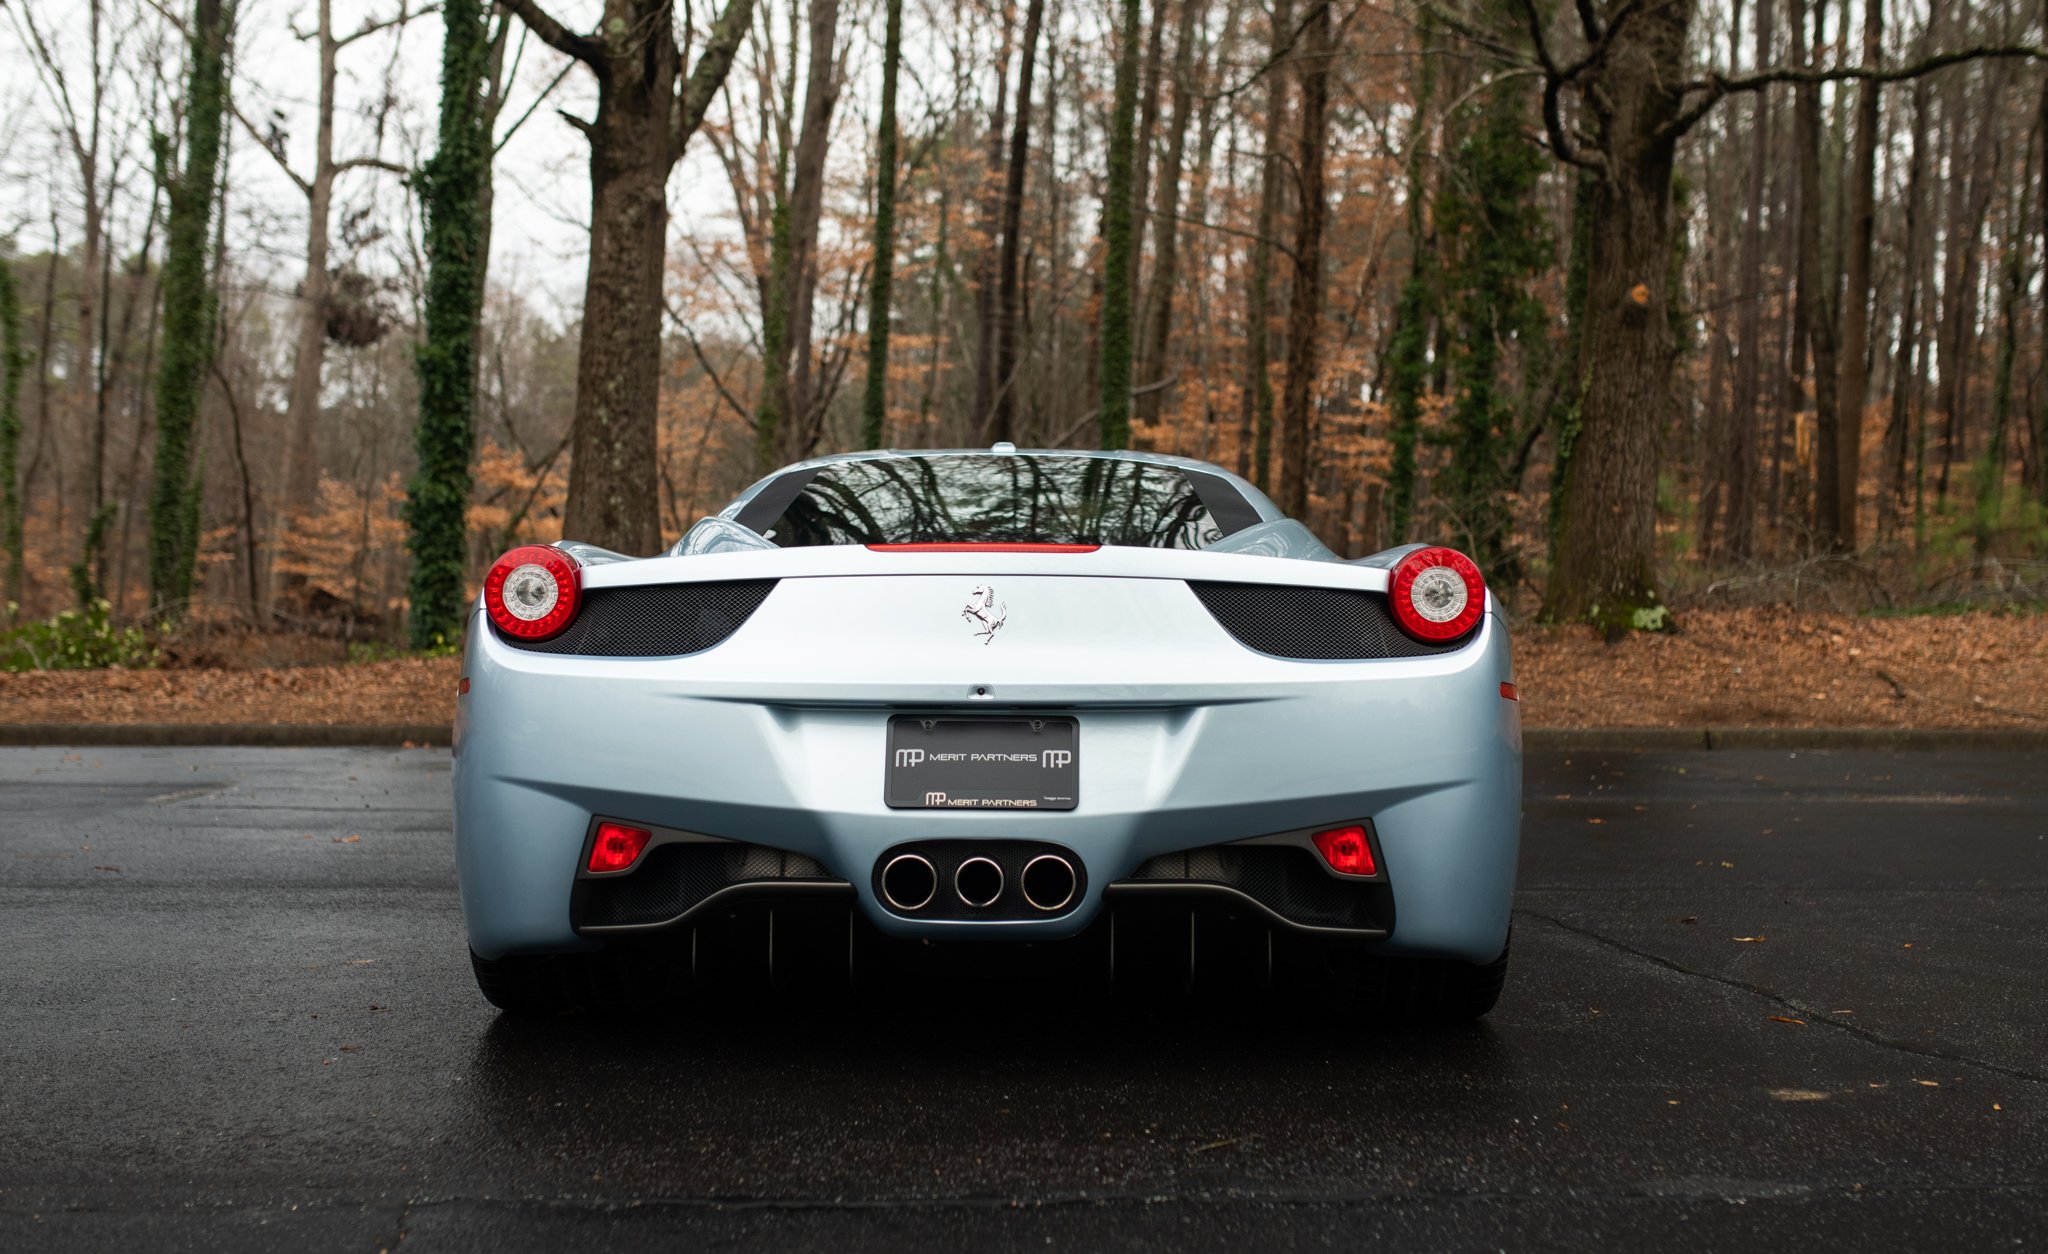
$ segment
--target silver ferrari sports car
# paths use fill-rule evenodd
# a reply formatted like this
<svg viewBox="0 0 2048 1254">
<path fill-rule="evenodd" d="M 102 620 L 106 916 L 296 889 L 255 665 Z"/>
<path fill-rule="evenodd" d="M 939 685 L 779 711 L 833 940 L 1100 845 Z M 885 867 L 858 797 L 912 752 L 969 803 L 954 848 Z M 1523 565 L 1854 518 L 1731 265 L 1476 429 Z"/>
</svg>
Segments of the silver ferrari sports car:
<svg viewBox="0 0 2048 1254">
<path fill-rule="evenodd" d="M 779 985 L 827 971 L 839 982 L 943 952 L 954 970 L 1009 972 L 1027 955 L 1128 988 L 1243 978 L 1354 1017 L 1472 1018 L 1494 1006 L 1505 975 L 1520 826 L 1520 728 L 1508 633 L 1473 561 L 1452 549 L 1415 545 L 1345 562 L 1246 481 L 1206 462 L 1137 453 L 1026 451 L 887 451 L 818 458 L 769 475 L 659 556 L 635 559 L 573 542 L 514 548 L 491 567 L 467 637 L 456 734 L 456 840 L 467 936 L 482 993 L 504 1010 L 550 1013 L 665 1003 L 703 988 Z"/>
</svg>

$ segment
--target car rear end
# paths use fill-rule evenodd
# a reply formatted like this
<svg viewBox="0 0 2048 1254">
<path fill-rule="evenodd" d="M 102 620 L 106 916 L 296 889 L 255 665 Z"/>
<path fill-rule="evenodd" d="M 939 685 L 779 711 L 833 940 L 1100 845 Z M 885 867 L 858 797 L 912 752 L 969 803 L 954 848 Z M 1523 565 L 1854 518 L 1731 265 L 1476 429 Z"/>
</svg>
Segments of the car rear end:
<svg viewBox="0 0 2048 1254">
<path fill-rule="evenodd" d="M 877 543 L 805 543 L 577 566 L 574 621 L 539 639 L 507 632 L 480 608 L 466 650 L 456 769 L 458 854 L 471 947 L 484 962 L 640 945 L 694 946 L 701 929 L 738 911 L 836 914 L 859 932 L 916 941 L 1051 942 L 1204 915 L 1231 917 L 1257 934 L 1338 940 L 1374 952 L 1488 964 L 1505 946 L 1519 825 L 1519 726 L 1506 629 L 1481 591 L 1452 639 L 1405 630 L 1387 596 L 1403 569 L 1223 550 L 1228 537 L 1280 523 L 1262 497 L 1224 477 L 1244 509 L 1227 533 L 1211 501 L 1152 535 L 1192 522 L 1189 544 L 1097 544 L 1034 520 L 1028 538 L 919 539 L 932 530 L 891 530 Z"/>
</svg>

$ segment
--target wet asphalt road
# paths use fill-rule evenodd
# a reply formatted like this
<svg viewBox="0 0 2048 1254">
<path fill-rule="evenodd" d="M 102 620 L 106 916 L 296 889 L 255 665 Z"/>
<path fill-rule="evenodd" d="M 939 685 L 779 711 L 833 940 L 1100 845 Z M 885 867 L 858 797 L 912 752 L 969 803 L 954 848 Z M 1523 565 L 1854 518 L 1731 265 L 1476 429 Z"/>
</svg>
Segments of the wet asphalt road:
<svg viewBox="0 0 2048 1254">
<path fill-rule="evenodd" d="M 466 964 L 452 870 L 446 754 L 440 750 L 0 750 L 0 1250 L 161 1250 L 894 1249 L 1753 1248 L 2015 1249 L 2048 1244 L 2048 779 L 2040 755 L 1736 752 L 1532 757 L 1513 973 L 1499 1011 L 1476 1029 L 1340 1035 L 1253 1015 L 1103 1014 L 1042 991 L 1011 1015 L 952 1015 L 943 996 L 924 1017 L 818 1011 L 693 1025 L 501 1022 L 476 993 Z"/>
</svg>

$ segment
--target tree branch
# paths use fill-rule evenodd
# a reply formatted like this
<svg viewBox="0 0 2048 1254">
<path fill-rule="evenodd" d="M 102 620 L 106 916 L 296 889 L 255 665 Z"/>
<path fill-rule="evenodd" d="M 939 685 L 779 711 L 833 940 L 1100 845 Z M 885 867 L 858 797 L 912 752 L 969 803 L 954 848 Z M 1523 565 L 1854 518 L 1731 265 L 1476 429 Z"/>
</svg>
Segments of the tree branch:
<svg viewBox="0 0 2048 1254">
<path fill-rule="evenodd" d="M 1522 50 L 1495 38 L 1493 34 L 1476 26 L 1437 4 L 1425 2 L 1420 8 L 1427 10 L 1431 18 L 1444 26 L 1465 41 L 1509 64 L 1518 64 L 1527 60 Z"/>
<path fill-rule="evenodd" d="M 240 122 L 260 149 L 270 156 L 278 167 L 303 195 L 310 197 L 312 193 L 312 184 L 292 169 L 279 147 L 274 147 L 272 137 L 262 133 L 242 111 L 238 104 L 230 97 L 227 104 L 235 119 Z"/>
<path fill-rule="evenodd" d="M 1597 43 L 1567 71 L 1559 66 L 1549 50 L 1543 31 L 1542 13 L 1532 0 L 1520 0 L 1533 47 L 1545 78 L 1542 105 L 1542 113 L 1548 145 L 1557 159 L 1578 167 L 1604 173 L 1605 163 L 1578 151 L 1565 134 L 1560 99 L 1563 88 L 1574 78 L 1585 71 L 1603 52 L 1607 42 Z"/>
<path fill-rule="evenodd" d="M 347 159 L 335 164 L 334 172 L 338 174 L 361 168 L 370 168 L 405 176 L 412 174 L 413 170 L 405 165 L 379 157 L 366 156 Z"/>
<path fill-rule="evenodd" d="M 751 430 L 757 425 L 753 415 L 733 394 L 718 371 L 712 366 L 692 328 L 682 318 L 671 301 L 665 304 L 665 311 L 673 323 L 681 330 L 699 365 L 714 385 L 720 397 Z"/>
<path fill-rule="evenodd" d="M 566 75 L 570 67 L 566 64 L 530 104 L 527 108 L 496 140 L 493 147 L 493 157 L 503 148 L 551 95 Z M 514 71 L 516 74 L 517 64 L 515 59 Z M 507 81 L 513 76 L 508 74 Z"/>
<path fill-rule="evenodd" d="M 743 41 L 750 24 L 753 0 L 728 0 L 727 6 L 717 19 L 700 55 L 680 93 L 671 120 L 670 139 L 676 151 L 680 151 L 701 124 L 714 96 L 724 82 L 739 45 Z"/>
<path fill-rule="evenodd" d="M 1584 36 L 1589 44 L 1599 42 L 1603 37 L 1603 29 L 1593 5 L 1593 0 L 1574 0 Z"/>
<path fill-rule="evenodd" d="M 499 0 L 522 20 L 535 35 L 559 51 L 598 69 L 606 55 L 603 43 L 594 37 L 575 33 L 539 7 L 537 0 Z"/>
<path fill-rule="evenodd" d="M 1875 65 L 1840 66 L 1831 68 L 1777 67 L 1736 76 L 1713 75 L 1683 84 L 1682 93 L 1704 92 L 1703 97 L 1689 106 L 1665 128 L 1665 138 L 1681 137 L 1702 119 L 1722 98 L 1734 93 L 1762 90 L 1776 84 L 1815 84 L 1856 80 L 1882 84 L 1914 79 L 1946 67 L 1979 59 L 2020 59 L 2048 61 L 2048 46 L 2012 44 L 1958 49 L 1933 54 L 1915 62 L 1891 68 Z"/>
<path fill-rule="evenodd" d="M 335 38 L 335 47 L 339 49 L 389 28 L 404 25 L 417 18 L 425 17 L 439 11 L 440 4 L 430 3 L 417 10 L 413 10 L 402 0 L 398 13 L 388 18 L 379 20 L 367 18 L 355 32 Z"/>
<path fill-rule="evenodd" d="M 1602 63 L 1619 34 L 1630 18 L 1643 7 L 1643 0 L 1626 0 L 1603 30 L 1599 38 L 1591 44 L 1583 56 L 1563 70 L 1566 81 L 1577 79 Z M 1660 5 L 1668 4 L 1671 0 L 1659 0 Z"/>
</svg>

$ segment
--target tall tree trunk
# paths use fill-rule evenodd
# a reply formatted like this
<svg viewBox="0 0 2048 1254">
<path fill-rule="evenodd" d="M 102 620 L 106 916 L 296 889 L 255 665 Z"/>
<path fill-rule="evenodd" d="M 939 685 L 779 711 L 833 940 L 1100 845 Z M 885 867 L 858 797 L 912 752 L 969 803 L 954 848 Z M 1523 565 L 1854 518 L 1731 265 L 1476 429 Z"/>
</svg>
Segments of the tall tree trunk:
<svg viewBox="0 0 2048 1254">
<path fill-rule="evenodd" d="M 2040 229 L 2044 274 L 2048 274 L 2048 81 L 2044 81 L 2037 106 L 2036 129 L 2041 136 L 2040 179 L 2042 188 Z M 2035 415 L 2034 442 L 2036 458 L 2034 488 L 2042 504 L 2048 504 L 2048 388 L 2044 388 L 2037 402 Z M 2044 341 L 2048 341 L 2048 314 L 2040 317 Z M 2048 357 L 2048 343 L 2044 343 L 2043 357 Z"/>
<path fill-rule="evenodd" d="M 974 405 L 970 427 L 977 441 L 992 418 L 997 382 L 997 349 L 996 344 L 1000 241 L 1001 193 L 998 178 L 1004 162 L 1003 140 L 1006 128 L 1009 66 L 1013 50 L 1014 8 L 1006 3 L 1003 7 L 1001 41 L 996 71 L 996 97 L 989 133 L 985 167 L 977 200 L 984 237 L 976 269 L 976 344 Z"/>
<path fill-rule="evenodd" d="M 1431 277 L 1434 269 L 1428 205 L 1429 189 L 1425 169 L 1434 115 L 1435 71 L 1431 53 L 1436 46 L 1437 30 L 1426 18 L 1418 23 L 1417 38 L 1423 61 L 1415 84 L 1405 172 L 1409 273 L 1397 297 L 1384 368 L 1384 391 L 1388 415 L 1389 464 L 1386 481 L 1387 531 L 1392 543 L 1403 543 L 1411 531 L 1418 479 L 1421 400 L 1427 383 L 1430 324 L 1433 313 Z M 1563 370 L 1568 376 L 1577 370 L 1575 364 Z"/>
<path fill-rule="evenodd" d="M 1817 543 L 1824 548 L 1839 548 L 1842 531 L 1836 442 L 1838 361 L 1836 346 L 1835 279 L 1824 253 L 1823 224 L 1821 119 L 1819 85 L 1808 83 L 1794 89 L 1800 187 L 1799 254 L 1796 301 L 1802 336 L 1811 352 L 1815 423 L 1814 522 Z M 1826 0 L 1814 0 L 1811 38 L 1804 28 L 1804 0 L 1791 0 L 1795 41 L 1808 69 L 1818 64 L 1824 39 Z"/>
<path fill-rule="evenodd" d="M 1952 471 L 1957 460 L 1966 457 L 1967 385 L 1978 309 L 1977 294 L 1983 226 L 1996 186 L 1999 149 L 1998 128 L 1988 116 L 1980 121 L 1971 146 L 1971 168 L 1967 182 L 1950 174 L 1956 188 L 1968 190 L 1951 198 L 1951 215 L 1945 245 L 1948 260 L 1943 287 L 1943 309 L 1945 325 L 1938 350 L 1943 413 L 1942 458 L 1937 478 L 1936 509 L 1946 508 Z M 1988 77 L 1995 86 L 2003 81 L 1995 66 Z M 1987 102 L 1999 98 L 1996 88 L 1985 93 Z"/>
<path fill-rule="evenodd" d="M 665 187 L 672 159 L 667 138 L 668 112 L 660 87 L 628 80 L 611 86 L 589 133 L 593 179 L 590 250 L 579 358 L 569 494 L 563 536 L 635 555 L 652 553 L 660 544 L 656 503 L 657 423 L 663 271 L 667 217 Z"/>
<path fill-rule="evenodd" d="M 1663 623 L 1656 583 L 1655 529 L 1658 445 L 1671 408 L 1672 327 L 1669 317 L 1672 232 L 1672 181 L 1691 0 L 1646 9 L 1614 38 L 1590 89 L 1597 104 L 1591 111 L 1604 168 L 1589 181 L 1585 321 L 1580 367 L 1585 386 L 1578 427 L 1562 469 L 1553 569 L 1542 612 L 1551 620 L 1592 621 L 1611 630 Z"/>
<path fill-rule="evenodd" d="M 22 429 L 18 406 L 20 388 L 28 358 L 22 344 L 22 327 L 12 258 L 0 257 L 0 555 L 4 555 L 4 577 L 0 577 L 0 603 L 10 621 L 19 611 L 24 571 L 23 513 L 19 478 L 19 452 Z"/>
<path fill-rule="evenodd" d="M 1186 144 L 1193 121 L 1193 49 L 1204 0 L 1182 0 L 1174 56 L 1172 95 L 1173 113 L 1157 198 L 1161 211 L 1153 217 L 1156 259 L 1147 298 L 1147 334 L 1138 357 L 1138 379 L 1150 389 L 1139 398 L 1137 422 L 1145 428 L 1157 427 L 1167 390 L 1161 385 L 1166 377 L 1178 270 L 1179 216 L 1181 183 Z"/>
<path fill-rule="evenodd" d="M 575 35 L 539 8 L 540 0 L 501 0 L 544 40 L 591 67 L 599 89 L 595 118 L 575 123 L 589 141 L 592 188 L 591 234 L 579 352 L 569 488 L 563 534 L 623 553 L 649 553 L 659 547 L 657 429 L 668 175 L 723 82 L 748 25 L 753 0 L 729 0 L 703 44 L 697 64 L 684 80 L 671 0 L 607 0 L 600 35 Z"/>
<path fill-rule="evenodd" d="M 170 207 L 164 275 L 164 343 L 158 383 L 158 429 L 150 510 L 152 614 L 171 621 L 183 616 L 191 595 L 199 528 L 200 484 L 194 481 L 192 462 L 195 428 L 215 349 L 216 294 L 209 281 L 209 241 L 227 91 L 225 70 L 228 39 L 223 0 L 195 0 L 189 31 L 189 69 L 184 110 L 186 155 L 182 173 L 172 174 L 170 145 L 161 139 L 157 146 L 158 176 L 167 189 Z"/>
<path fill-rule="evenodd" d="M 1133 208 L 1134 146 L 1132 131 L 1136 112 L 1141 18 L 1139 0 L 1120 0 L 1122 19 L 1108 147 L 1103 212 L 1103 259 L 1100 325 L 1099 420 L 1101 448 L 1124 449 L 1130 444 L 1131 383 L 1134 345 L 1132 336 L 1135 227 Z"/>
<path fill-rule="evenodd" d="M 1848 221 L 1844 263 L 1845 277 L 1842 311 L 1842 347 L 1836 453 L 1837 544 L 1852 551 L 1858 546 L 1857 506 L 1864 411 L 1868 394 L 1871 268 L 1875 225 L 1875 157 L 1878 138 L 1880 85 L 1866 80 L 1859 88 L 1847 210 Z M 1882 58 L 1883 3 L 1879 0 L 1864 0 L 1865 16 L 1861 61 L 1875 66 Z"/>
<path fill-rule="evenodd" d="M 1211 273 L 1217 237 L 1207 229 L 1214 163 L 1215 144 L 1221 130 L 1217 107 L 1220 77 L 1233 65 L 1245 6 L 1226 3 L 1224 23 L 1218 40 L 1208 49 L 1197 77 L 1202 84 L 1201 102 L 1197 110 L 1196 160 L 1190 177 L 1187 213 L 1190 229 L 1186 241 L 1191 253 L 1191 273 L 1204 277 Z M 1207 461 L 1215 458 L 1215 441 L 1220 432 L 1220 416 L 1212 371 L 1218 353 L 1213 314 L 1217 294 L 1210 283 L 1199 281 L 1194 284 L 1195 368 L 1203 394 L 1203 426 L 1195 456 Z M 1234 149 L 1236 109 L 1231 110 Z"/>
<path fill-rule="evenodd" d="M 786 459 L 793 461 L 808 456 L 818 443 L 822 418 L 813 383 L 813 351 L 814 299 L 818 275 L 817 244 L 822 212 L 825 162 L 840 83 L 837 76 L 836 40 L 839 0 L 811 0 L 809 7 L 809 57 L 803 125 L 796 149 L 791 194 L 791 208 L 790 363 L 785 406 Z"/>
<path fill-rule="evenodd" d="M 1018 364 L 1021 336 L 1019 309 L 1023 193 L 1027 169 L 1032 106 L 1031 91 L 1037 50 L 1046 0 L 1029 0 L 1016 96 L 1016 113 L 1004 189 L 999 289 L 997 367 L 995 373 L 994 438 L 999 441 L 1014 440 Z"/>
<path fill-rule="evenodd" d="M 872 449 L 881 447 L 885 439 L 894 252 L 896 188 L 898 157 L 897 90 L 901 59 L 902 0 L 885 0 L 885 35 L 883 55 L 881 107 L 877 128 L 876 203 L 873 231 L 873 274 L 870 289 L 868 366 L 863 403 L 862 447 Z"/>
<path fill-rule="evenodd" d="M 335 177 L 334 142 L 338 45 L 333 34 L 331 0 L 319 0 L 316 38 L 319 60 L 314 174 L 304 187 L 308 208 L 305 272 L 299 294 L 296 346 L 287 400 L 288 449 L 284 501 L 286 510 L 297 515 L 318 510 L 317 434 L 331 281 L 328 266 L 333 189 Z"/>
<path fill-rule="evenodd" d="M 789 321 L 793 300 L 794 273 L 789 180 L 790 146 L 779 144 L 769 214 L 769 265 L 761 297 L 761 380 L 754 417 L 756 474 L 766 474 L 786 461 L 784 450 L 790 439 L 783 428 L 796 420 L 788 413 Z"/>
<path fill-rule="evenodd" d="M 1293 34 L 1291 0 L 1276 0 L 1271 19 L 1270 40 L 1272 62 L 1268 67 L 1259 203 L 1252 242 L 1246 306 L 1245 381 L 1241 391 L 1241 415 L 1237 467 L 1239 475 L 1249 475 L 1262 490 L 1269 487 L 1270 436 L 1274 399 L 1270 375 L 1271 354 L 1269 340 L 1272 311 L 1273 232 L 1277 229 L 1283 183 L 1288 174 L 1281 148 L 1287 100 L 1286 76 L 1277 63 Z"/>
<path fill-rule="evenodd" d="M 1133 291 L 1135 308 L 1144 308 L 1142 297 L 1145 285 L 1142 275 L 1148 227 L 1152 227 L 1151 202 L 1151 168 L 1160 115 L 1160 85 L 1164 56 L 1163 44 L 1170 0 L 1154 0 L 1140 87 L 1138 129 L 1134 158 L 1133 197 L 1135 220 L 1133 254 Z"/>
<path fill-rule="evenodd" d="M 1741 296 L 1734 400 L 1731 404 L 1725 503 L 1725 548 L 1731 556 L 1743 561 L 1753 556 L 1755 507 L 1753 485 L 1757 467 L 1757 438 L 1762 382 L 1764 282 L 1763 249 L 1765 198 L 1771 130 L 1771 92 L 1756 92 L 1750 140 L 1750 160 L 1746 215 L 1738 262 Z M 1760 67 L 1771 63 L 1775 0 L 1756 0 L 1755 63 Z"/>
<path fill-rule="evenodd" d="M 2009 417 L 2012 407 L 2013 378 L 2019 331 L 2019 306 L 2022 292 L 2028 287 L 2027 264 L 2031 184 L 2028 172 L 2022 167 L 2018 213 L 2013 217 L 2005 247 L 2005 261 L 2000 284 L 1999 337 L 1994 360 L 1992 403 L 1986 449 L 1979 464 L 1976 507 L 1975 552 L 1980 559 L 1987 555 L 2000 519 Z"/>
<path fill-rule="evenodd" d="M 1307 521 L 1310 502 L 1308 467 L 1311 410 L 1318 377 L 1322 306 L 1322 236 L 1327 209 L 1325 187 L 1329 83 L 1335 51 L 1331 0 L 1312 0 L 1315 6 L 1305 21 L 1303 58 L 1301 62 L 1301 128 L 1297 157 L 1300 203 L 1294 249 L 1295 272 L 1287 328 L 1287 362 L 1281 424 L 1281 473 L 1278 504 L 1291 517 Z"/>
<path fill-rule="evenodd" d="M 470 463 L 474 453 L 477 332 L 489 246 L 484 197 L 490 182 L 493 140 L 483 93 L 490 50 L 485 0 L 443 0 L 444 39 L 437 151 L 421 172 L 426 223 L 425 244 L 428 266 L 423 338 L 415 353 L 420 389 L 415 438 L 418 467 L 409 486 L 406 514 L 410 552 L 408 635 L 413 649 L 444 647 L 460 639 L 467 604 L 468 508 L 472 482 Z"/>
<path fill-rule="evenodd" d="M 1917 400 L 1922 396 L 1926 334 L 1922 314 L 1922 276 L 1927 256 L 1923 217 L 1928 119 L 1928 81 L 1924 78 L 1915 81 L 1904 213 L 1905 254 L 1901 277 L 1903 288 L 1889 420 L 1886 432 L 1884 464 L 1878 500 L 1878 541 L 1883 542 L 1892 534 L 1904 493 L 1909 435 L 1918 412 Z"/>
<path fill-rule="evenodd" d="M 88 518 L 97 514 L 104 503 L 106 423 L 104 396 L 105 303 L 108 299 L 106 225 L 110 201 L 117 190 L 110 180 L 102 180 L 99 161 L 106 118 L 107 76 L 119 57 L 118 40 L 110 56 L 103 38 L 104 0 L 90 0 L 86 5 L 88 83 L 83 98 L 74 96 L 68 80 L 75 67 L 64 48 L 49 41 L 37 18 L 37 6 L 15 5 L 14 21 L 23 33 L 56 119 L 56 133 L 76 167 L 82 228 L 70 355 L 66 370 L 69 422 L 58 432 L 39 426 L 38 452 L 46 438 L 54 444 L 59 466 L 57 490 L 57 531 L 63 535 L 67 510 Z M 66 455 L 75 450 L 87 467 L 84 476 L 67 486 L 61 468 Z M 55 313 L 50 309 L 40 320 L 47 333 L 54 330 Z M 52 259 L 62 254 L 53 226 Z M 74 503 L 64 500 L 67 491 L 79 497 Z M 47 399 L 39 400 L 39 409 L 47 409 Z"/>
</svg>

